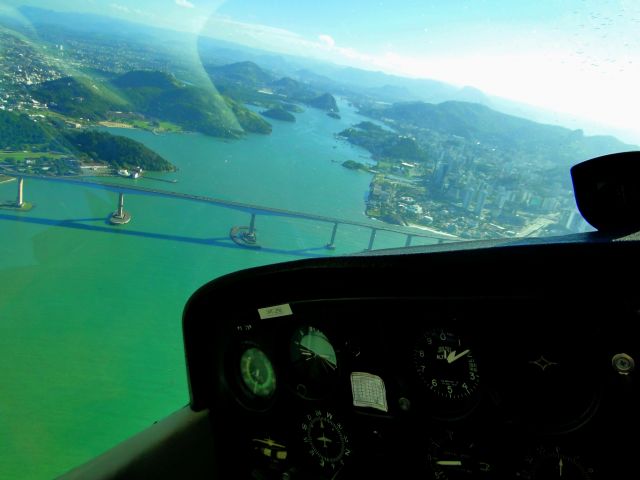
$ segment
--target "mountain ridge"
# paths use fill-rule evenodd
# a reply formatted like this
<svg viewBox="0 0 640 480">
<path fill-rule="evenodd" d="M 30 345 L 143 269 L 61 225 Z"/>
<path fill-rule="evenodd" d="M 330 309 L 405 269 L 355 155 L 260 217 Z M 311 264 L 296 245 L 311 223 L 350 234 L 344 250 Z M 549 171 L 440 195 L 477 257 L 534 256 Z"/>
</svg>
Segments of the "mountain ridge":
<svg viewBox="0 0 640 480">
<path fill-rule="evenodd" d="M 616 151 L 637 149 L 637 145 L 627 144 L 612 136 L 586 136 L 582 130 L 573 130 L 560 126 L 545 124 L 500 112 L 481 104 L 466 102 L 447 101 L 437 104 L 422 102 L 408 102 L 396 103 L 389 106 L 364 109 L 362 113 L 398 126 L 400 130 L 413 129 L 422 129 L 440 134 L 463 138 L 470 142 L 480 144 L 506 152 L 514 152 L 526 157 L 553 158 L 557 162 L 563 164 L 573 164 L 578 157 L 584 160 Z"/>
<path fill-rule="evenodd" d="M 180 82 L 172 75 L 164 72 L 139 70 L 127 72 L 114 78 L 109 82 L 95 82 L 89 77 L 67 77 L 42 83 L 31 88 L 33 97 L 46 104 L 54 111 L 70 116 L 87 118 L 91 120 L 105 120 L 110 112 L 129 109 L 134 113 L 140 113 L 155 118 L 172 122 L 186 129 L 220 137 L 235 138 L 247 132 L 268 134 L 272 131 L 270 125 L 259 116 L 236 102 L 213 91 L 208 92 L 200 87 L 189 86 Z"/>
<path fill-rule="evenodd" d="M 251 47 L 242 44 L 200 35 L 197 39 L 202 63 L 207 63 L 213 57 L 226 63 L 240 59 L 251 61 L 278 71 L 280 75 L 313 82 L 321 89 L 333 90 L 334 94 L 343 94 L 348 90 L 367 95 L 373 93 L 390 102 L 419 100 L 434 103 L 450 100 L 461 100 L 479 102 L 501 112 L 526 118 L 537 122 L 557 124 L 569 128 L 581 127 L 593 132 L 601 132 L 639 142 L 640 134 L 585 119 L 579 121 L 569 115 L 528 104 L 524 101 L 510 99 L 486 93 L 472 86 L 459 87 L 436 79 L 413 78 L 360 68 L 346 67 L 321 60 L 307 58 Z M 87 33 L 107 33 L 131 40 L 138 37 L 156 40 L 171 37 L 192 37 L 187 33 L 117 18 L 85 13 L 63 12 L 40 8 L 23 6 L 19 10 L 31 27 L 54 25 Z M 360 77 L 364 78 L 367 84 L 378 85 L 373 87 L 364 87 Z M 384 95 L 378 90 L 386 86 L 391 87 Z M 314 70 L 312 75 L 304 70 Z"/>
</svg>

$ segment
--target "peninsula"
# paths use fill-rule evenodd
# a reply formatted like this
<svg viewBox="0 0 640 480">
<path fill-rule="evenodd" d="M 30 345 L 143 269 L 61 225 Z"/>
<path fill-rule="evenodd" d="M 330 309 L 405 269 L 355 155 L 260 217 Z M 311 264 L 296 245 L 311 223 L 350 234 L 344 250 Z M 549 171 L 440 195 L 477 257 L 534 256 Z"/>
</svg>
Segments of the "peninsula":
<svg viewBox="0 0 640 480">
<path fill-rule="evenodd" d="M 121 169 L 136 169 L 156 171 L 175 171 L 175 166 L 139 142 L 105 132 L 79 128 L 70 128 L 64 123 L 59 121 L 31 117 L 25 114 L 0 110 L 0 141 L 4 147 L 0 154 L 0 163 L 5 173 L 29 173 L 45 175 L 78 175 L 85 171 L 95 173 L 114 174 Z"/>
</svg>

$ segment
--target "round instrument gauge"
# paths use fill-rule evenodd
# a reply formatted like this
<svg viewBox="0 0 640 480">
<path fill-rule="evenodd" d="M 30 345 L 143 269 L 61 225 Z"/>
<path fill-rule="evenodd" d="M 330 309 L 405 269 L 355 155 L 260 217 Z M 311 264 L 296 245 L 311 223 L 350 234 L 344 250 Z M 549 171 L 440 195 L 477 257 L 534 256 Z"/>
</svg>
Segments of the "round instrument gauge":
<svg viewBox="0 0 640 480">
<path fill-rule="evenodd" d="M 484 450 L 480 449 L 477 443 L 452 431 L 448 431 L 441 436 L 430 441 L 428 453 L 428 463 L 435 479 L 441 480 L 488 479 L 496 477 L 494 463 Z"/>
<path fill-rule="evenodd" d="M 438 398 L 445 400 L 463 400 L 469 398 L 477 391 L 480 379 L 476 361 L 471 351 L 461 340 L 457 335 L 442 329 L 428 331 L 419 339 L 414 350 L 414 364 L 418 375 L 430 392 Z"/>
<path fill-rule="evenodd" d="M 303 440 L 308 450 L 309 455 L 316 463 L 320 468 L 332 471 L 337 471 L 344 465 L 345 459 L 351 455 L 349 440 L 344 430 L 343 426 L 331 412 L 325 411 L 317 410 L 310 414 L 307 414 L 301 426 L 303 434 Z"/>
<path fill-rule="evenodd" d="M 562 344 L 560 340 L 554 345 L 550 345 L 546 348 L 523 348 L 510 354 L 505 352 L 511 360 L 504 365 L 501 375 L 509 381 L 500 392 L 503 407 L 513 420 L 529 429 L 540 433 L 551 434 L 570 432 L 581 427 L 593 417 L 600 403 L 603 380 L 602 371 L 607 362 L 592 352 L 598 351 L 590 348 L 588 343 L 582 344 L 579 338 Z M 534 344 L 543 344 L 539 341 Z"/>
<path fill-rule="evenodd" d="M 276 375 L 272 363 L 264 352 L 258 348 L 254 347 L 248 347 L 242 354 L 240 358 L 240 377 L 244 387 L 255 397 L 265 399 L 270 398 L 274 393 L 276 389 Z"/>
<path fill-rule="evenodd" d="M 290 354 L 295 373 L 296 390 L 303 396 L 310 398 L 318 398 L 323 396 L 333 385 L 338 368 L 338 362 L 336 353 L 327 336 L 316 327 L 306 326 L 295 331 L 291 343 Z"/>
<path fill-rule="evenodd" d="M 580 457 L 568 455 L 562 452 L 559 447 L 551 448 L 540 447 L 532 454 L 525 459 L 524 468 L 516 474 L 516 478 L 521 478 L 524 480 L 550 480 L 554 479 L 563 480 L 590 480 L 594 473 L 593 468 L 585 464 Z"/>
</svg>

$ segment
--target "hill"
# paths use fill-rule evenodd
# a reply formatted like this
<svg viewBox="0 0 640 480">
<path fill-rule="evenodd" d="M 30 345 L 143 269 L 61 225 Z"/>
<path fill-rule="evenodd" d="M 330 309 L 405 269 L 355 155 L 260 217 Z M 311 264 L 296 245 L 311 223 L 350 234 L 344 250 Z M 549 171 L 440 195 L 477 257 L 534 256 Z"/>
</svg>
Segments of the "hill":
<svg viewBox="0 0 640 480">
<path fill-rule="evenodd" d="M 304 102 L 318 96 L 318 92 L 306 84 L 303 83 L 289 77 L 283 77 L 271 83 L 270 86 L 275 93 L 282 95 L 294 101 Z"/>
<path fill-rule="evenodd" d="M 32 88 L 32 94 L 37 100 L 47 103 L 50 109 L 59 113 L 73 117 L 80 117 L 92 120 L 103 120 L 109 117 L 110 112 L 117 111 L 131 112 L 149 117 L 153 119 L 172 122 L 188 130 L 225 138 L 236 138 L 247 132 L 267 134 L 271 132 L 271 126 L 257 114 L 249 110 L 241 104 L 219 94 L 215 91 L 187 85 L 180 82 L 172 75 L 158 71 L 131 71 L 112 79 L 109 83 L 94 81 L 87 77 L 83 78 L 68 77 L 43 83 Z"/>
<path fill-rule="evenodd" d="M 103 132 L 89 130 L 77 132 L 69 129 L 62 134 L 73 150 L 88 157 L 93 161 L 107 163 L 117 169 L 140 167 L 146 170 L 161 171 L 174 171 L 175 167 L 159 155 L 137 141 Z"/>
<path fill-rule="evenodd" d="M 616 151 L 634 149 L 632 145 L 625 144 L 613 137 L 598 136 L 588 137 L 580 130 L 572 130 L 562 127 L 537 123 L 532 121 L 498 112 L 480 104 L 453 101 L 436 104 L 417 102 L 397 103 L 385 108 L 366 109 L 362 112 L 377 118 L 391 119 L 400 128 L 422 129 L 449 136 L 461 137 L 473 143 L 479 143 L 485 146 L 524 155 L 529 158 L 546 158 L 560 164 L 571 164 L 577 161 Z"/>
<path fill-rule="evenodd" d="M 112 83 L 118 87 L 123 88 L 145 88 L 168 89 L 180 87 L 180 82 L 172 75 L 164 72 L 148 70 L 139 70 L 125 73 L 114 79 Z"/>
<path fill-rule="evenodd" d="M 289 91 L 301 90 L 304 88 L 302 84 L 296 80 L 289 77 L 284 77 L 272 82 L 271 85 L 275 90 L 282 89 L 282 91 Z"/>
<path fill-rule="evenodd" d="M 287 108 L 283 105 L 282 101 L 302 103 L 329 112 L 338 112 L 338 107 L 334 97 L 329 93 L 324 93 L 306 83 L 299 81 L 287 76 L 279 78 L 261 68 L 253 62 L 248 61 L 219 66 L 209 66 L 205 68 L 213 82 L 220 91 L 238 101 L 249 101 L 267 108 L 267 112 L 273 109 Z M 277 95 L 264 94 L 261 89 L 269 89 Z M 270 112 L 277 115 L 281 113 Z"/>
<path fill-rule="evenodd" d="M 430 102 L 441 102 L 447 100 L 457 99 L 460 88 L 440 81 L 428 79 L 412 79 L 388 74 L 378 71 L 365 70 L 357 68 L 318 64 L 313 66 L 311 72 L 308 68 L 296 71 L 297 78 L 309 81 L 313 85 L 323 89 L 340 93 L 346 95 L 365 95 L 375 99 L 390 101 L 406 101 L 414 99 Z"/>
<path fill-rule="evenodd" d="M 78 118 L 82 117 L 93 120 L 105 119 L 108 111 L 120 109 L 126 107 L 126 101 L 104 83 L 96 82 L 87 77 L 66 77 L 49 81 L 30 87 L 30 94 L 37 100 L 48 105 L 51 110 L 66 115 Z"/>
<path fill-rule="evenodd" d="M 371 152 L 376 159 L 398 159 L 422 162 L 426 160 L 428 156 L 425 150 L 412 138 L 392 132 L 370 122 L 361 122 L 353 127 L 346 129 L 338 134 L 339 136 L 346 139 L 351 143 L 362 147 Z"/>
<path fill-rule="evenodd" d="M 176 123 L 186 129 L 214 136 L 232 138 L 240 136 L 246 132 L 267 134 L 271 132 L 271 126 L 259 116 L 235 101 L 212 90 L 186 85 L 178 81 L 173 75 L 156 71 L 131 71 L 113 80 L 114 85 L 118 86 L 136 111 L 152 117 Z"/>
<path fill-rule="evenodd" d="M 295 116 L 289 112 L 282 108 L 275 107 L 277 108 L 272 108 L 268 110 L 261 112 L 262 115 L 271 118 L 283 121 L 291 122 L 295 122 L 296 120 Z"/>
<path fill-rule="evenodd" d="M 221 83 L 227 83 L 239 86 L 253 88 L 260 88 L 275 80 L 275 76 L 267 72 L 251 61 L 245 61 L 219 66 L 209 66 L 205 67 L 206 72 L 208 73 L 216 84 Z"/>
<path fill-rule="evenodd" d="M 339 110 L 335 98 L 329 93 L 321 93 L 307 84 L 298 81 L 289 77 L 283 77 L 278 80 L 271 83 L 270 86 L 274 92 L 285 97 L 291 101 L 303 103 L 312 107 L 331 112 L 337 113 Z"/>
<path fill-rule="evenodd" d="M 272 126 L 257 114 L 248 109 L 240 103 L 228 97 L 224 97 L 226 103 L 240 125 L 245 131 L 254 133 L 265 134 L 270 134 L 272 130 Z"/>
<path fill-rule="evenodd" d="M 19 151 L 25 150 L 34 154 L 55 152 L 76 157 L 77 159 L 109 164 L 115 168 L 128 168 L 139 166 L 146 170 L 167 171 L 172 171 L 176 168 L 163 158 L 137 141 L 103 132 L 88 130 L 67 129 L 61 121 L 50 123 L 46 120 L 35 121 L 26 115 L 0 110 L 0 150 Z"/>
<path fill-rule="evenodd" d="M 33 146 L 43 150 L 58 150 L 61 148 L 56 130 L 46 123 L 42 122 L 36 122 L 26 115 L 17 113 L 0 110 L 0 149 L 5 150 L 21 150 L 29 148 Z"/>
<path fill-rule="evenodd" d="M 329 93 L 325 93 L 304 102 L 309 105 L 316 108 L 330 112 L 338 112 L 339 110 L 335 98 Z"/>
</svg>

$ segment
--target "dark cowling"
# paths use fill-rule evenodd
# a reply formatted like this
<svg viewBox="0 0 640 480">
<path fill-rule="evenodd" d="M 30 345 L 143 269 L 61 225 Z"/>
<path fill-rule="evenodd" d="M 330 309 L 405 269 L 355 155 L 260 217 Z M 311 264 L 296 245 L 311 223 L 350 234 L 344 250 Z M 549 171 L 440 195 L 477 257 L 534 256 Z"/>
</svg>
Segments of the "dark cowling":
<svg viewBox="0 0 640 480">
<path fill-rule="evenodd" d="M 599 231 L 611 233 L 630 233 L 640 230 L 640 151 L 631 151 L 601 156 L 578 164 L 571 168 L 571 172 L 577 206 L 580 212 L 587 222 Z"/>
</svg>

